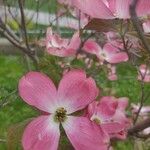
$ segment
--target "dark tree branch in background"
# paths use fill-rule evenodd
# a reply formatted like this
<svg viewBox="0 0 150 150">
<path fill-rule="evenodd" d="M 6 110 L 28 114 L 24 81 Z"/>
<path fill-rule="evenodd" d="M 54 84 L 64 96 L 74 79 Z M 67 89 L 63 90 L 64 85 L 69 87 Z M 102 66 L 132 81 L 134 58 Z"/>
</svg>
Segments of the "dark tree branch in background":
<svg viewBox="0 0 150 150">
<path fill-rule="evenodd" d="M 136 7 L 138 3 L 138 0 L 133 0 L 133 1 L 130 6 L 130 13 L 132 22 L 135 29 L 136 30 L 139 37 L 142 42 L 145 49 L 150 53 L 150 48 L 148 43 L 145 37 L 144 36 L 143 31 L 140 25 L 140 22 L 137 16 L 136 11 Z M 136 124 L 128 130 L 128 135 L 134 136 L 138 137 L 139 134 L 139 139 L 140 138 L 144 137 L 146 136 L 140 136 L 139 132 L 140 132 L 149 127 L 150 127 L 150 118 L 147 119 L 141 122 Z M 140 71 L 140 73 L 142 78 L 141 85 L 141 98 L 140 105 L 136 118 L 135 117 L 134 124 L 137 121 L 138 117 L 143 106 L 144 100 L 144 83 L 143 81 L 145 77 L 146 73 L 145 73 L 144 77 Z M 147 136 L 149 136 L 148 134 Z"/>
<path fill-rule="evenodd" d="M 146 119 L 146 120 L 139 123 L 135 125 L 131 128 L 128 130 L 128 134 L 131 135 L 135 135 L 139 132 L 140 132 L 149 127 L 150 127 L 150 118 Z"/>
<path fill-rule="evenodd" d="M 39 7 L 40 5 L 39 0 L 37 2 L 36 10 L 37 14 L 36 19 L 36 29 L 38 27 L 38 23 L 39 13 Z"/>
<path fill-rule="evenodd" d="M 24 4 L 24 0 L 18 0 L 19 8 L 20 8 L 21 20 L 21 24 L 20 28 L 21 26 L 21 31 L 23 35 L 23 38 L 26 44 L 27 49 L 30 53 L 32 50 L 30 48 L 28 40 L 27 32 L 26 25 L 26 21 L 24 13 L 24 7 L 23 9 L 24 5 L 23 2 Z M 25 55 L 25 59 L 27 63 L 28 71 L 31 71 L 30 63 L 28 57 L 28 55 Z"/>
<path fill-rule="evenodd" d="M 30 52 L 30 48 L 28 40 L 27 32 L 26 28 L 26 24 L 24 12 L 23 7 L 23 0 L 18 0 L 19 8 L 20 8 L 21 18 L 21 25 L 24 37 L 25 42 L 28 49 Z"/>
<path fill-rule="evenodd" d="M 144 80 L 148 70 L 148 67 L 146 67 L 146 69 L 144 73 L 144 75 L 138 67 L 137 69 L 141 77 L 140 85 L 141 87 L 141 92 L 140 101 L 140 105 L 135 118 L 133 122 L 135 124 L 137 121 L 139 117 L 141 111 L 144 104 L 144 103 L 149 96 L 149 93 L 146 97 L 145 94 L 144 88 L 145 84 Z"/>
<path fill-rule="evenodd" d="M 6 33 L 14 39 L 14 41 L 15 41 L 19 43 L 21 42 L 19 38 L 20 37 L 17 37 L 15 33 L 8 27 L 10 26 L 8 26 L 3 22 L 1 18 L 0 19 L 0 28 L 6 32 L 8 32 Z"/>
<path fill-rule="evenodd" d="M 7 23 L 7 19 L 5 17 L 6 22 L 3 22 L 3 20 L 4 19 L 0 18 L 0 31 L 9 42 L 11 43 L 25 54 L 25 57 L 29 57 L 33 62 L 35 66 L 35 67 L 38 71 L 38 63 L 37 58 L 35 53 L 35 49 L 30 47 L 29 40 L 28 42 L 28 37 L 26 28 L 26 24 L 24 10 L 23 5 L 24 7 L 24 1 L 22 0 L 18 0 L 19 9 L 20 11 L 21 21 L 18 21 L 16 17 L 11 13 L 11 7 L 6 5 L 5 4 L 6 10 L 5 10 L 6 12 L 8 8 L 8 11 L 12 18 L 18 25 L 21 30 L 22 34 L 21 33 L 21 37 L 17 36 L 13 30 L 5 23 Z M 29 62 L 26 63 L 29 65 Z M 27 60 L 29 61 L 30 60 L 26 59 Z M 24 40 L 24 44 L 23 42 Z"/>
<path fill-rule="evenodd" d="M 12 33 L 14 32 L 10 30 L 12 29 L 8 29 L 6 25 L 5 25 L 1 19 L 0 20 L 0 31 L 5 37 L 7 39 L 15 46 L 20 49 L 20 50 L 26 54 L 36 63 L 36 61 L 32 52 L 30 50 L 29 52 L 25 45 L 22 45 L 19 40 L 19 38 L 14 34 L 16 33 Z"/>
<path fill-rule="evenodd" d="M 92 32 L 92 33 L 83 40 L 82 40 L 80 45 L 77 51 L 76 55 L 77 55 L 81 52 L 84 45 L 86 41 L 95 35 L 95 32 Z M 81 32 L 83 32 L 82 30 Z"/>
<path fill-rule="evenodd" d="M 7 7 L 10 15 L 10 14 L 14 21 L 17 23 L 18 26 L 21 28 L 21 25 L 20 22 L 17 19 L 16 15 L 15 16 L 13 15 L 10 6 Z M 6 6 L 5 6 L 6 7 Z"/>
<path fill-rule="evenodd" d="M 136 7 L 138 3 L 138 0 L 133 0 L 133 1 L 130 6 L 130 11 L 131 19 L 135 29 L 136 30 L 139 37 L 142 42 L 145 49 L 150 53 L 150 48 L 148 43 L 145 37 L 144 36 L 143 31 L 140 25 L 140 22 L 137 16 L 136 11 Z"/>
</svg>

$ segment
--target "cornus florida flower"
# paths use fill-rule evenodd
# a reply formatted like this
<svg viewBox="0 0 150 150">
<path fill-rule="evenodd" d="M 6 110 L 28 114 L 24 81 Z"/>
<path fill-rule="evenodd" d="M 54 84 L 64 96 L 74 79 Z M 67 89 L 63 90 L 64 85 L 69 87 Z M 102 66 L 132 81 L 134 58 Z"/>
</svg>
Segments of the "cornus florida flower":
<svg viewBox="0 0 150 150">
<path fill-rule="evenodd" d="M 119 122 L 124 125 L 124 129 L 121 131 L 117 133 L 109 135 L 111 136 L 111 138 L 126 139 L 127 134 L 127 130 L 131 125 L 131 121 L 128 117 L 127 119 L 126 113 L 125 111 L 128 105 L 128 98 L 124 97 L 120 97 L 122 98 L 118 98 L 117 101 L 118 103 L 115 114 L 114 113 L 113 120 L 114 120 L 118 122 Z"/>
<path fill-rule="evenodd" d="M 62 57 L 72 56 L 75 55 L 80 45 L 81 39 L 80 41 L 79 32 L 76 32 L 73 36 L 71 40 L 66 39 L 62 39 L 59 35 L 55 34 L 54 35 L 51 28 L 49 28 L 47 29 L 46 38 L 46 49 L 49 54 L 57 56 Z"/>
<path fill-rule="evenodd" d="M 74 6 L 81 10 L 84 13 L 88 15 L 93 18 L 109 19 L 115 18 L 115 17 L 111 11 L 109 9 L 104 1 L 100 0 L 72 0 Z"/>
<path fill-rule="evenodd" d="M 143 65 L 140 65 L 138 75 L 138 80 L 141 80 L 145 82 L 150 82 L 150 71 L 148 67 L 148 66 L 145 65 L 145 64 L 141 64 Z"/>
<path fill-rule="evenodd" d="M 125 52 L 121 52 L 119 49 L 119 48 L 116 47 L 109 43 L 106 43 L 103 48 L 103 49 L 95 42 L 93 40 L 90 40 L 86 41 L 84 45 L 83 50 L 89 53 L 94 54 L 98 57 L 101 62 L 107 61 L 109 63 L 117 63 L 124 62 L 128 60 L 128 57 L 126 53 Z"/>
<path fill-rule="evenodd" d="M 116 18 L 122 19 L 126 19 L 130 18 L 130 14 L 129 10 L 130 4 L 134 1 L 132 0 L 108 0 L 109 5 L 109 9 L 112 11 Z M 148 0 L 139 0 L 137 4 L 136 9 L 137 16 L 140 16 L 138 17 L 150 14 L 150 1 Z"/>
<path fill-rule="evenodd" d="M 94 122 L 100 126 L 111 138 L 113 137 L 121 139 L 124 139 L 126 134 L 125 133 L 127 125 L 126 126 L 126 121 L 128 120 L 125 115 L 124 109 L 128 101 L 124 100 L 123 101 L 114 97 L 106 96 L 104 97 L 103 97 L 97 102 L 95 101 L 89 105 L 87 110 L 86 115 L 87 116 Z M 116 114 L 119 113 L 121 114 Z"/>
<path fill-rule="evenodd" d="M 21 78 L 19 85 L 19 93 L 23 100 L 29 104 L 47 113 L 47 115 L 43 115 L 38 117 L 31 122 L 26 128 L 24 132 L 22 141 L 24 150 L 57 150 L 59 141 L 60 133 L 59 126 L 62 125 L 70 141 L 76 150 L 106 150 L 107 146 L 108 138 L 100 128 L 91 122 L 88 118 L 84 117 L 77 117 L 70 115 L 73 113 L 84 108 L 95 99 L 98 94 L 98 90 L 94 81 L 92 78 L 87 78 L 85 73 L 80 70 L 74 70 L 65 74 L 61 80 L 57 91 L 56 88 L 52 81 L 46 76 L 44 74 L 36 72 L 30 72 Z"/>
<path fill-rule="evenodd" d="M 132 0 L 91 0 L 72 0 L 73 3 L 72 4 L 86 14 L 87 14 L 93 18 L 108 19 L 118 18 L 121 19 L 126 19 L 130 18 L 129 7 L 132 2 Z M 142 16 L 150 14 L 150 1 L 148 0 L 139 0 L 139 1 L 136 8 L 136 12 L 138 16 Z"/>
</svg>

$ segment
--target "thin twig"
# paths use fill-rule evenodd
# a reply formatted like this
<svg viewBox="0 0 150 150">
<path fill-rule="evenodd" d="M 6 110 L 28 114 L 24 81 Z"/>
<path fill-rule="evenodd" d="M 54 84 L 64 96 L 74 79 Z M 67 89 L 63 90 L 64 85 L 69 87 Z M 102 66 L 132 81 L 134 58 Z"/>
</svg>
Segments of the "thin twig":
<svg viewBox="0 0 150 150">
<path fill-rule="evenodd" d="M 138 110 L 135 118 L 133 122 L 135 124 L 137 121 L 143 106 L 145 101 L 147 97 L 147 95 L 145 98 L 145 93 L 144 88 L 145 84 L 144 81 L 148 68 L 149 67 L 147 67 L 143 75 L 143 73 L 142 73 L 140 69 L 138 69 L 138 71 L 141 77 L 140 85 L 141 87 L 141 91 L 140 102 L 140 106 Z"/>
<path fill-rule="evenodd" d="M 140 132 L 149 127 L 150 127 L 150 118 L 147 119 L 135 125 L 128 130 L 128 135 L 135 135 Z"/>
<path fill-rule="evenodd" d="M 136 11 L 136 7 L 138 3 L 139 0 L 133 0 L 133 1 L 130 6 L 130 11 L 131 19 L 135 29 L 136 30 L 139 37 L 143 44 L 143 45 L 148 52 L 150 53 L 150 48 L 148 42 L 144 36 L 142 29 L 140 25 L 140 22 L 137 16 Z"/>
<path fill-rule="evenodd" d="M 30 51 L 30 46 L 29 45 L 27 33 L 26 28 L 26 24 L 24 12 L 23 7 L 23 0 L 18 0 L 19 8 L 20 8 L 21 18 L 22 31 L 24 32 L 24 37 L 26 45 L 29 51 Z"/>
<path fill-rule="evenodd" d="M 95 32 L 92 32 L 92 33 L 83 40 L 82 40 L 80 45 L 77 51 L 76 55 L 77 55 L 81 52 L 84 45 L 86 41 L 90 38 L 95 35 Z"/>
<path fill-rule="evenodd" d="M 5 106 L 9 103 L 8 98 L 13 95 L 17 93 L 17 90 L 15 90 L 13 91 L 6 96 L 5 95 L 5 99 L 4 97 L 0 102 L 0 108 L 4 107 Z"/>
</svg>

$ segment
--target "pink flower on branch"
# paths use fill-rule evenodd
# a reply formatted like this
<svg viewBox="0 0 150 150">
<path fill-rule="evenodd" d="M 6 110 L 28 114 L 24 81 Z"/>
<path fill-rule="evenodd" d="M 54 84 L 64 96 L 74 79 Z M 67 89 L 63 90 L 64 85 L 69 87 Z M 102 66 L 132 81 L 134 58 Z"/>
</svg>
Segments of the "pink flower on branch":
<svg viewBox="0 0 150 150">
<path fill-rule="evenodd" d="M 67 57 L 75 55 L 80 45 L 81 41 L 79 36 L 79 32 L 76 32 L 71 39 L 72 40 L 67 39 L 63 39 L 57 34 L 55 34 L 53 33 L 51 28 L 49 28 L 47 29 L 46 38 L 46 49 L 49 54 L 61 57 Z"/>
<path fill-rule="evenodd" d="M 109 6 L 109 8 L 113 13 L 116 17 L 117 18 L 122 19 L 126 19 L 130 18 L 130 14 L 129 10 L 130 4 L 131 4 L 133 0 L 108 0 Z M 136 7 L 136 12 L 138 17 L 144 16 L 150 14 L 150 1 L 148 0 L 139 0 Z"/>
<path fill-rule="evenodd" d="M 106 5 L 106 3 L 104 1 L 100 0 L 72 0 L 73 4 L 72 2 L 73 6 L 74 6 L 81 10 L 82 12 L 88 15 L 93 18 L 109 19 L 112 19 L 116 17 L 113 14 Z"/>
<path fill-rule="evenodd" d="M 107 143 L 109 142 L 109 138 L 105 134 L 98 126 L 92 123 L 89 119 L 85 117 L 81 117 L 73 116 L 71 114 L 86 107 L 90 103 L 96 98 L 98 94 L 98 90 L 96 86 L 95 82 L 91 77 L 87 78 L 85 72 L 81 70 L 72 70 L 64 75 L 59 84 L 58 88 L 57 90 L 55 86 L 52 81 L 45 75 L 41 73 L 37 72 L 30 72 L 21 78 L 19 85 L 19 93 L 23 100 L 30 105 L 35 107 L 47 113 L 38 117 L 31 122 L 26 128 L 24 132 L 22 141 L 24 150 L 57 150 L 60 136 L 60 131 L 59 129 L 61 123 L 69 139 L 73 146 L 77 150 L 107 150 Z"/>
<path fill-rule="evenodd" d="M 129 125 L 129 121 L 125 114 L 124 108 L 125 109 L 128 103 L 126 98 L 122 98 L 118 99 L 114 97 L 109 96 L 105 96 L 100 99 L 101 100 L 97 102 L 95 101 L 89 105 L 86 113 L 86 117 L 87 115 L 92 121 L 97 123 L 110 137 L 111 138 L 125 139 L 126 138 L 126 134 L 127 124 Z"/>
<path fill-rule="evenodd" d="M 111 134 L 111 138 L 126 139 L 127 135 L 127 129 L 129 129 L 131 125 L 132 121 L 131 123 L 131 119 L 127 118 L 126 113 L 125 111 L 128 105 L 128 98 L 124 97 L 119 98 L 117 99 L 118 103 L 118 105 L 115 113 L 113 117 L 113 121 L 114 120 L 121 123 L 124 127 L 125 128 L 121 131 L 117 133 L 113 134 Z"/>
<path fill-rule="evenodd" d="M 132 2 L 132 0 L 72 0 L 73 3 L 72 4 L 86 14 L 87 14 L 93 18 L 108 19 L 112 19 L 117 18 L 122 19 L 126 19 L 130 18 L 129 7 Z M 139 0 L 139 1 L 136 8 L 136 12 L 139 17 L 142 16 L 150 14 L 150 1 L 148 0 Z"/>
<path fill-rule="evenodd" d="M 92 40 L 87 40 L 89 41 L 86 41 L 84 45 L 83 50 L 89 53 L 94 54 L 98 57 L 101 62 L 107 61 L 106 62 L 114 64 L 127 61 L 128 59 L 128 54 L 127 56 L 126 52 L 122 52 L 119 50 L 120 49 L 114 46 L 110 43 L 106 43 L 102 49 L 96 42 Z"/>
</svg>

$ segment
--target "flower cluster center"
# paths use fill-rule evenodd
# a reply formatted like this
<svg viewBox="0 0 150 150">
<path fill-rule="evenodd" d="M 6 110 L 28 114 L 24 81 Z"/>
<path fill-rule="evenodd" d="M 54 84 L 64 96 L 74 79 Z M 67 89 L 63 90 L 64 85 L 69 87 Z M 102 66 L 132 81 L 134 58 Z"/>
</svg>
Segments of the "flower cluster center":
<svg viewBox="0 0 150 150">
<path fill-rule="evenodd" d="M 64 122 L 66 120 L 67 116 L 66 113 L 68 112 L 62 107 L 60 108 L 58 108 L 55 113 L 54 120 L 57 122 Z"/>
<path fill-rule="evenodd" d="M 106 58 L 106 54 L 103 52 L 100 54 L 102 58 Z"/>
<path fill-rule="evenodd" d="M 100 119 L 96 118 L 94 118 L 93 120 L 96 124 L 100 125 L 98 124 L 102 124 L 101 123 Z"/>
<path fill-rule="evenodd" d="M 92 121 L 99 125 L 101 124 L 101 119 L 98 117 L 94 115 L 91 117 L 91 121 Z"/>
</svg>

